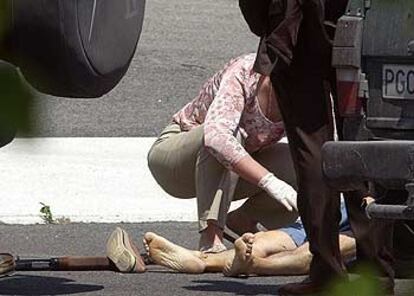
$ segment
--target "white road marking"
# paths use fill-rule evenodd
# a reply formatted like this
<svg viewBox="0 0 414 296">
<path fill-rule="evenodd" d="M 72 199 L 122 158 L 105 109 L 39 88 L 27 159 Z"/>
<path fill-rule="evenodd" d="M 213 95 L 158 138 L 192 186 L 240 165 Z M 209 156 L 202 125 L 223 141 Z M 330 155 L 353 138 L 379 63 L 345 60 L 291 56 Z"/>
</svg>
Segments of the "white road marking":
<svg viewBox="0 0 414 296">
<path fill-rule="evenodd" d="M 134 222 L 157 221 L 196 221 L 196 199 L 182 200 L 171 197 L 162 190 L 153 179 L 147 167 L 146 155 L 155 138 L 35 138 L 33 139 L 17 139 L 10 145 L 0 149 L 0 222 L 22 224 L 43 223 L 38 213 L 41 207 L 40 202 L 50 205 L 52 213 L 58 218 L 67 217 L 73 222 Z M 233 208 L 241 203 L 234 203 Z"/>
</svg>

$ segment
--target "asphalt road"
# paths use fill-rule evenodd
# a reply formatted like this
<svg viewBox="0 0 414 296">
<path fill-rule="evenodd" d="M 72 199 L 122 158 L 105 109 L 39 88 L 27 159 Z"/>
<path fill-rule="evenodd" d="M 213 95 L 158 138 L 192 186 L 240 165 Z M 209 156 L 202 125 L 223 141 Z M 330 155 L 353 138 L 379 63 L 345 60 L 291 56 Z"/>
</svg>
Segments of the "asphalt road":
<svg viewBox="0 0 414 296">
<path fill-rule="evenodd" d="M 48 137 L 83 136 L 103 137 L 114 136 L 155 136 L 169 120 L 172 113 L 196 95 L 203 81 L 216 71 L 230 58 L 240 54 L 255 51 L 258 40 L 250 33 L 239 12 L 236 0 L 201 1 L 197 0 L 148 0 L 143 30 L 137 53 L 127 74 L 118 87 L 101 99 L 67 99 L 40 95 L 34 106 L 39 125 L 36 135 Z M 280 284 L 300 280 L 304 277 L 253 277 L 246 279 L 225 278 L 219 274 L 193 275 L 178 274 L 152 265 L 148 273 L 136 275 L 107 272 L 20 272 L 11 277 L 0 279 L 0 295 L 192 295 L 276 295 Z M 24 256 L 103 255 L 107 237 L 116 224 L 70 224 L 66 225 L 36 225 L 30 226 L 0 225 L 0 251 Z M 121 225 L 138 239 L 147 231 L 154 231 L 187 247 L 195 247 L 197 242 L 197 229 L 195 223 L 169 223 L 125 224 Z M 412 283 L 400 279 L 397 284 L 397 295 L 412 295 Z"/>
<path fill-rule="evenodd" d="M 172 114 L 196 95 L 203 82 L 231 58 L 241 54 L 255 51 L 259 40 L 250 32 L 242 17 L 236 0 L 218 0 L 210 1 L 188 0 L 147 0 L 143 29 L 136 55 L 126 76 L 114 90 L 100 99 L 64 99 L 40 95 L 34 105 L 38 126 L 36 135 L 49 137 L 76 136 L 108 137 L 117 136 L 156 136 L 170 119 Z"/>
<path fill-rule="evenodd" d="M 304 277 L 252 277 L 245 279 L 226 278 L 219 274 L 188 275 L 171 272 L 162 267 L 150 266 L 149 271 L 143 274 L 123 274 L 106 271 L 82 272 L 19 272 L 12 276 L 0 280 L 0 295 L 155 295 L 250 295 L 278 295 L 278 288 L 281 284 L 302 280 Z M 123 227 L 139 242 L 146 231 L 153 231 L 189 248 L 196 246 L 198 237 L 196 223 L 165 222 L 159 223 L 125 224 L 120 225 L 112 224 L 81 224 L 17 226 L 13 225 L 0 225 L 0 252 L 9 252 L 22 257 L 41 257 L 71 255 L 97 256 L 104 255 L 106 240 L 112 230 L 117 226 Z M 414 282 L 407 280 L 397 280 L 396 295 L 412 295 Z M 360 296 L 378 296 L 376 295 L 364 295 Z"/>
<path fill-rule="evenodd" d="M 121 274 L 108 271 L 80 272 L 18 272 L 14 276 L 6 278 L 0 280 L 0 295 L 154 295 L 254 295 L 277 295 L 278 285 L 298 279 L 294 277 L 255 277 L 244 279 L 225 278 L 220 274 L 188 275 L 171 272 L 164 268 L 156 266 L 150 266 L 149 271 L 143 274 Z M 72 255 L 103 255 L 105 251 L 105 242 L 109 234 L 117 225 L 111 224 L 71 224 L 67 225 L 44 225 L 24 226 L 0 225 L 0 242 L 1 252 L 9 252 L 25 257 L 32 257 Z M 166 223 L 126 224 L 121 225 L 139 241 L 146 231 L 154 231 L 166 237 L 187 247 L 194 247 L 197 243 L 197 229 L 195 223 L 182 223 L 170 222 Z"/>
</svg>

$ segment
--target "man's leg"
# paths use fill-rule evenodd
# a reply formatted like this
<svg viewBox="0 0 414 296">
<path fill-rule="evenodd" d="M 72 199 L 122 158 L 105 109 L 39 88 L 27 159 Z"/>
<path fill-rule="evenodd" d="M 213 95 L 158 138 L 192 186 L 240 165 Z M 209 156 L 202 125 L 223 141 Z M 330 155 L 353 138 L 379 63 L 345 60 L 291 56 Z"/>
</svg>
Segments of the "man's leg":
<svg viewBox="0 0 414 296">
<path fill-rule="evenodd" d="M 224 272 L 228 276 L 237 276 L 241 274 L 274 275 L 298 275 L 308 273 L 312 256 L 309 250 L 309 242 L 298 247 L 290 236 L 283 231 L 275 230 L 277 231 L 260 232 L 255 235 L 251 234 L 246 234 L 236 241 L 235 250 L 228 250 L 224 252 L 216 254 L 205 254 L 201 252 L 186 249 L 171 242 L 164 238 L 153 233 L 147 233 L 144 237 L 144 244 L 151 259 L 157 264 L 184 273 Z M 352 236 L 345 234 L 341 234 L 339 238 L 341 254 L 345 260 L 355 257 L 355 241 Z"/>
<path fill-rule="evenodd" d="M 312 258 L 312 254 L 309 249 L 309 244 L 308 242 L 293 250 L 290 250 L 279 252 L 264 258 L 253 256 L 252 261 L 253 261 L 251 271 L 252 274 L 261 275 L 301 275 L 308 274 L 310 267 Z M 355 240 L 352 236 L 341 234 L 339 237 L 341 256 L 346 260 L 352 259 L 355 255 Z M 255 246 L 253 248 L 254 251 Z"/>
<path fill-rule="evenodd" d="M 187 249 L 177 245 L 160 236 L 150 232 L 144 235 L 144 244 L 150 258 L 157 264 L 180 272 L 189 273 L 218 272 L 222 272 L 225 267 L 227 270 L 226 275 L 233 276 L 241 274 L 249 274 L 249 263 L 247 254 L 251 248 L 253 241 L 247 245 L 247 242 L 254 238 L 254 243 L 253 256 L 258 258 L 268 256 L 280 252 L 292 250 L 296 248 L 295 242 L 291 239 L 289 235 L 281 231 L 270 231 L 268 232 L 261 232 L 255 235 L 251 234 L 246 234 L 241 238 L 236 241 L 235 246 L 237 252 L 240 257 L 235 260 L 235 250 L 229 250 L 219 253 L 204 253 Z M 233 261 L 236 261 L 237 266 L 233 266 Z"/>
<path fill-rule="evenodd" d="M 249 233 L 244 234 L 241 238 L 237 239 L 235 243 L 235 253 L 234 258 L 229 258 L 225 264 L 223 271 L 224 275 L 229 276 L 236 276 L 254 274 L 254 258 L 264 258 L 282 252 L 291 251 L 296 249 L 295 241 L 286 232 L 278 230 L 273 231 L 259 232 L 255 234 Z"/>
<path fill-rule="evenodd" d="M 234 250 L 229 250 L 218 253 L 205 253 L 198 251 L 189 250 L 173 243 L 162 237 L 150 232 L 144 235 L 144 245 L 152 261 L 157 264 L 180 272 L 187 273 L 221 272 L 226 263 L 233 260 L 234 256 Z"/>
<path fill-rule="evenodd" d="M 203 259 L 206 265 L 205 271 L 208 272 L 223 271 L 224 275 L 229 276 L 237 276 L 241 274 L 247 275 L 255 273 L 252 270 L 252 258 L 265 258 L 271 255 L 296 249 L 296 245 L 292 238 L 285 232 L 275 230 L 277 231 L 271 231 L 259 232 L 255 234 L 249 233 L 244 234 L 241 238 L 237 239 L 234 245 L 235 249 L 230 251 L 226 254 L 206 254 Z"/>
<path fill-rule="evenodd" d="M 266 258 L 275 254 L 282 252 L 295 250 L 297 247 L 294 240 L 292 239 L 290 235 L 283 231 L 277 230 L 273 230 L 271 231 L 260 232 L 254 235 L 253 242 L 252 242 L 254 246 L 252 250 L 252 256 L 260 258 Z"/>
<path fill-rule="evenodd" d="M 390 286 L 394 286 L 394 272 L 393 267 L 394 259 L 392 254 L 393 234 L 394 222 L 391 220 L 369 219 L 361 205 L 362 205 L 362 198 L 366 195 L 356 191 L 354 192 L 345 193 L 345 200 L 347 207 L 349 220 L 357 242 L 357 261 L 361 264 L 368 264 L 378 272 L 382 276 L 388 277 Z"/>
<path fill-rule="evenodd" d="M 321 286 L 327 283 L 331 278 L 344 276 L 344 270 L 340 255 L 338 242 L 340 213 L 339 208 L 339 194 L 331 190 L 325 183 L 323 179 L 321 161 L 321 148 L 324 143 L 333 139 L 333 121 L 329 94 L 325 89 L 324 80 L 321 74 L 307 73 L 297 65 L 294 73 L 274 73 L 271 78 L 279 100 L 279 104 L 283 117 L 297 175 L 298 189 L 298 207 L 310 244 L 310 249 L 313 255 L 310 271 L 310 278 L 313 284 Z"/>
<path fill-rule="evenodd" d="M 254 274 L 257 275 L 301 275 L 309 273 L 312 258 L 312 254 L 309 249 L 309 243 L 307 242 L 298 247 L 292 237 L 284 231 L 280 230 L 273 230 L 275 231 L 260 232 L 256 234 L 246 234 L 236 241 L 234 260 L 227 262 L 223 270 L 224 274 L 228 276 L 234 276 Z M 341 257 L 345 260 L 349 260 L 355 257 L 355 240 L 351 233 L 342 233 L 339 237 Z"/>
</svg>

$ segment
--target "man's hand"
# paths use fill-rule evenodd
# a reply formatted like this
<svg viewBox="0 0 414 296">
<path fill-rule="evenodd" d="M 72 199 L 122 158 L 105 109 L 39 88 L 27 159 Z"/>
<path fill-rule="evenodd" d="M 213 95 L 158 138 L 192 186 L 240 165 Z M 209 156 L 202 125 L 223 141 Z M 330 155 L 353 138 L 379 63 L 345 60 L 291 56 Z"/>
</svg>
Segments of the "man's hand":
<svg viewBox="0 0 414 296">
<path fill-rule="evenodd" d="M 285 206 L 287 210 L 291 211 L 296 210 L 297 212 L 297 193 L 294 188 L 285 182 L 275 177 L 272 173 L 268 173 L 259 181 L 258 186 L 267 192 L 269 196 L 273 198 L 279 202 L 284 206 Z"/>
</svg>

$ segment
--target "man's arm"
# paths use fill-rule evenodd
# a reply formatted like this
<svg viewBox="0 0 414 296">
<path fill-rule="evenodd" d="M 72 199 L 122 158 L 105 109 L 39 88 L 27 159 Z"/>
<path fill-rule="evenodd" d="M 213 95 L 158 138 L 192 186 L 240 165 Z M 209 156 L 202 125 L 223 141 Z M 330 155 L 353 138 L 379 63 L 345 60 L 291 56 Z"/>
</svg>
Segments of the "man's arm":
<svg viewBox="0 0 414 296">
<path fill-rule="evenodd" d="M 289 64 L 293 58 L 293 51 L 296 46 L 298 37 L 299 29 L 302 23 L 303 18 L 302 1 L 298 0 L 291 0 L 287 1 L 273 1 L 269 8 L 269 31 L 265 38 L 265 42 L 268 54 L 271 59 L 280 58 L 287 64 Z"/>
<path fill-rule="evenodd" d="M 303 17 L 302 10 L 303 0 L 239 0 L 239 5 L 243 15 L 252 32 L 261 37 L 261 39 L 256 62 L 254 66 L 254 70 L 264 75 L 269 75 L 278 64 L 285 65 L 289 65 L 293 57 L 293 51 L 296 46 L 299 28 L 302 22 Z"/>
</svg>

